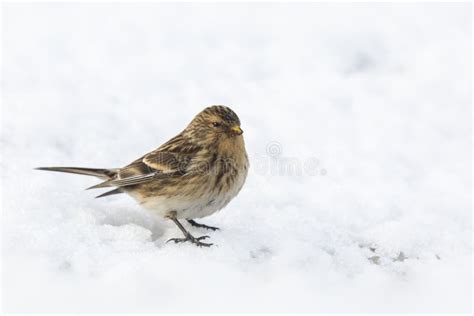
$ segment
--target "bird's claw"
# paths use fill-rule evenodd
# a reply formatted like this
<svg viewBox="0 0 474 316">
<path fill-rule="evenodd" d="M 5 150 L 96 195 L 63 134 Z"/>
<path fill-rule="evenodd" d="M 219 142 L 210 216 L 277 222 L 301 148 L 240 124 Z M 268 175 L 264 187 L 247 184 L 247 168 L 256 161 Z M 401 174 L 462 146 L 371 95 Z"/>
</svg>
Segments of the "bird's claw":
<svg viewBox="0 0 474 316">
<path fill-rule="evenodd" d="M 210 243 L 205 243 L 200 241 L 203 240 L 207 238 L 210 238 L 210 236 L 204 235 L 206 236 L 195 237 L 191 235 L 188 235 L 184 238 L 172 238 L 166 241 L 168 242 L 165 243 L 172 241 L 176 243 L 180 243 L 189 241 L 197 246 L 202 247 L 209 247 L 214 244 Z"/>
<path fill-rule="evenodd" d="M 210 236 L 207 235 L 201 236 L 197 238 L 194 238 L 199 241 L 202 240 L 207 239 L 205 238 L 210 238 Z"/>
<path fill-rule="evenodd" d="M 215 231 L 220 230 L 220 228 L 212 226 L 208 226 L 203 224 L 202 225 L 201 227 L 209 230 Z"/>
<path fill-rule="evenodd" d="M 204 225 L 206 224 L 197 223 L 196 221 L 187 219 L 189 220 L 186 220 L 192 225 L 190 226 L 199 227 L 197 228 L 202 228 L 214 231 L 220 230 L 220 228 L 212 226 Z"/>
</svg>

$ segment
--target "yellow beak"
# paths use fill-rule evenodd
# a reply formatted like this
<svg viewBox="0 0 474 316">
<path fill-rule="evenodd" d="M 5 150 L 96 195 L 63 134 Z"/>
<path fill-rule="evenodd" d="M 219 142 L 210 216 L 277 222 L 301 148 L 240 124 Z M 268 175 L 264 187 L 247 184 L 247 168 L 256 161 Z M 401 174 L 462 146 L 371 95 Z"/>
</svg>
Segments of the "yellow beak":
<svg viewBox="0 0 474 316">
<path fill-rule="evenodd" d="M 243 130 L 239 127 L 241 126 L 236 125 L 232 127 L 231 126 L 231 131 L 238 135 L 239 135 L 243 134 Z"/>
</svg>

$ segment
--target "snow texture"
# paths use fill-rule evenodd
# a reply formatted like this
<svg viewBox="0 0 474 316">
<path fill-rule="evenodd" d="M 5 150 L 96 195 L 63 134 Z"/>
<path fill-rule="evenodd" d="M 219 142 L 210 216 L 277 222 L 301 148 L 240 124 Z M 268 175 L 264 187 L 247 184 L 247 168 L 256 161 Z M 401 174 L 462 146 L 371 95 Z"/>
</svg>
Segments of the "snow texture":
<svg viewBox="0 0 474 316">
<path fill-rule="evenodd" d="M 248 312 L 470 312 L 472 286 L 471 113 L 471 4 L 358 4 L 354 3 L 278 4 L 25 4 L 3 4 L 3 52 L 2 171 L 3 298 L 5 311 L 14 312 Z M 93 178 L 32 170 L 39 166 L 119 167 L 128 163 L 179 133 L 196 113 L 211 104 L 229 104 L 240 116 L 251 164 L 248 180 L 238 197 L 228 207 L 201 222 L 223 228 L 218 232 L 209 232 L 216 247 L 201 249 L 189 244 L 164 244 L 168 238 L 181 236 L 177 228 L 140 208 L 129 196 L 93 199 L 100 191 L 82 190 L 98 182 Z M 208 233 L 200 229 L 190 229 L 197 235 Z"/>
</svg>

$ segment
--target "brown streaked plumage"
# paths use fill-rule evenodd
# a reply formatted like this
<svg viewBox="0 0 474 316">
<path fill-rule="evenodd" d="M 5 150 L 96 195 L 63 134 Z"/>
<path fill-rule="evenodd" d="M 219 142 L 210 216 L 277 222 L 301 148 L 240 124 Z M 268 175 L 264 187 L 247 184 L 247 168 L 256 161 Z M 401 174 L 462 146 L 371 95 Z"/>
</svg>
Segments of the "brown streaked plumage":
<svg viewBox="0 0 474 316">
<path fill-rule="evenodd" d="M 104 181 L 88 189 L 111 187 L 115 188 L 98 196 L 102 197 L 114 194 L 125 193 L 131 196 L 147 209 L 173 221 L 184 234 L 184 238 L 173 238 L 168 241 L 182 242 L 189 241 L 199 246 L 209 246 L 213 244 L 200 241 L 210 236 L 194 237 L 180 224 L 179 219 L 185 219 L 193 226 L 215 230 L 219 228 L 198 224 L 194 219 L 210 215 L 226 206 L 239 192 L 245 181 L 248 169 L 248 159 L 238 117 L 228 106 L 209 106 L 198 114 L 182 132 L 155 150 L 139 158 L 123 168 L 105 169 L 67 167 L 43 167 L 37 169 L 87 175 L 98 177 Z"/>
</svg>

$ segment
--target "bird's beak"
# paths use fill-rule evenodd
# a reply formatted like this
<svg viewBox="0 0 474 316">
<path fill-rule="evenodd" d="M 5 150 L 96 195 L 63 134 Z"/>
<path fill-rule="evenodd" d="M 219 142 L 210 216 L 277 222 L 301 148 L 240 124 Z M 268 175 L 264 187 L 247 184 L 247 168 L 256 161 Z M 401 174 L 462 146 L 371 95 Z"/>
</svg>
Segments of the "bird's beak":
<svg viewBox="0 0 474 316">
<path fill-rule="evenodd" d="M 234 134 L 239 135 L 243 134 L 243 130 L 239 127 L 241 126 L 236 125 L 232 127 L 231 126 L 231 130 Z"/>
</svg>

